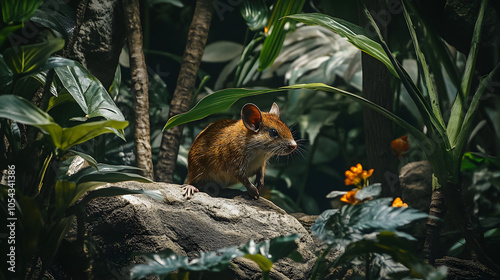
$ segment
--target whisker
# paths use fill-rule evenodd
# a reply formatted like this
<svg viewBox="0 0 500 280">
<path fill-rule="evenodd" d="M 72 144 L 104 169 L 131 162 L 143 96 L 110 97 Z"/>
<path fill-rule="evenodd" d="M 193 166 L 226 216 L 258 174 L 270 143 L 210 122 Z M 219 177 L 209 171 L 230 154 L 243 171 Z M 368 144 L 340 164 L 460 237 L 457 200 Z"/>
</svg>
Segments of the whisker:
<svg viewBox="0 0 500 280">
<path fill-rule="evenodd" d="M 298 154 L 301 158 L 302 156 L 302 160 L 303 159 L 307 158 L 305 157 L 306 151 L 304 148 L 300 147 L 299 146 L 296 150 L 296 153 L 294 150 L 294 153 Z"/>
</svg>

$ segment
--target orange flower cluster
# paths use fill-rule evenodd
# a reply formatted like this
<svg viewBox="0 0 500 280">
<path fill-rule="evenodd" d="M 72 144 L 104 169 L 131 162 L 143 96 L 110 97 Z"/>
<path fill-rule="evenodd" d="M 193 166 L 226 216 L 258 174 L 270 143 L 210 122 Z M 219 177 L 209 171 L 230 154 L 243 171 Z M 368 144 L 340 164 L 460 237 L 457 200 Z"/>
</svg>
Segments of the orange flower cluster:
<svg viewBox="0 0 500 280">
<path fill-rule="evenodd" d="M 346 179 L 345 180 L 345 185 L 355 185 L 356 189 L 349 191 L 343 196 L 342 196 L 340 200 L 347 203 L 352 204 L 356 204 L 361 201 L 355 198 L 358 191 L 364 187 L 368 185 L 368 179 L 373 173 L 374 169 L 367 170 L 363 170 L 362 166 L 359 162 L 356 166 L 352 166 L 350 169 L 345 172 Z"/>
<path fill-rule="evenodd" d="M 342 196 L 340 200 L 343 202 L 351 204 L 356 204 L 361 201 L 357 199 L 356 200 L 355 196 L 359 190 L 360 189 L 354 189 L 350 191 L 349 191 L 345 194 Z"/>
<path fill-rule="evenodd" d="M 404 203 L 401 198 L 398 197 L 393 201 L 392 206 L 393 207 L 408 207 L 408 204 Z"/>
<path fill-rule="evenodd" d="M 363 188 L 363 187 L 368 185 L 368 181 L 367 179 L 371 176 L 372 176 L 374 170 L 373 169 L 367 170 L 363 170 L 362 166 L 359 162 L 356 166 L 352 166 L 350 169 L 345 172 L 346 179 L 345 180 L 345 185 L 356 185 L 357 188 Z"/>
<path fill-rule="evenodd" d="M 352 166 L 350 169 L 345 172 L 346 179 L 345 180 L 345 185 L 354 185 L 358 188 L 353 189 L 342 196 L 340 200 L 345 203 L 354 204 L 361 202 L 360 200 L 356 199 L 356 195 L 359 190 L 367 186 L 368 186 L 368 179 L 373 173 L 374 169 L 367 170 L 363 170 L 362 166 L 359 162 L 356 166 Z M 391 206 L 394 207 L 408 207 L 408 204 L 404 203 L 401 198 L 397 197 L 393 202 Z"/>
</svg>

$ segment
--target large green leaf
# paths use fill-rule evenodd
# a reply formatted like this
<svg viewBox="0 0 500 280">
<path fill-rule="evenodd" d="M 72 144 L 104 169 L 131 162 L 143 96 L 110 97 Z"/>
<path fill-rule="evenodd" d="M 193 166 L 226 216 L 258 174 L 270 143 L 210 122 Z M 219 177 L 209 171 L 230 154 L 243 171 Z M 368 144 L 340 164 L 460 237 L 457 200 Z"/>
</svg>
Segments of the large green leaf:
<svg viewBox="0 0 500 280">
<path fill-rule="evenodd" d="M 32 99 L 35 93 L 45 84 L 46 76 L 47 76 L 45 72 L 41 72 L 37 74 L 30 76 L 25 76 L 18 79 L 13 85 L 13 87 L 10 92 L 16 95 L 27 99 L 28 100 Z M 51 94 L 57 94 L 57 90 L 56 90 L 54 85 L 52 84 L 50 88 Z"/>
<path fill-rule="evenodd" d="M 356 241 L 363 239 L 366 235 L 374 232 L 387 231 L 391 231 L 407 239 L 413 240 L 412 236 L 396 230 L 398 228 L 415 220 L 428 217 L 428 214 L 409 207 L 391 207 L 392 198 L 382 198 L 369 201 L 359 204 L 343 206 L 339 211 L 327 211 L 324 215 L 322 214 L 311 228 L 312 233 L 325 243 L 330 244 L 335 243 L 344 246 Z"/>
<path fill-rule="evenodd" d="M 382 190 L 381 184 L 380 183 L 377 183 L 370 185 L 363 188 L 356 193 L 355 198 L 361 201 L 366 200 L 364 199 L 378 197 L 380 194 Z"/>
<path fill-rule="evenodd" d="M 51 137 L 55 147 L 59 148 L 64 151 L 75 145 L 82 143 L 104 133 L 113 133 L 117 130 L 123 130 L 129 122 L 112 120 L 85 123 L 69 128 L 63 128 L 53 121 L 51 116 L 38 108 L 25 99 L 14 95 L 2 95 L 0 98 L 0 117 L 12 119 L 11 120 L 40 128 L 43 132 Z"/>
<path fill-rule="evenodd" d="M 391 52 L 380 31 L 374 19 L 368 9 L 363 5 L 363 11 L 370 22 L 377 35 L 382 47 L 389 58 L 401 81 L 405 88 L 417 107 L 423 120 L 432 135 L 433 134 L 437 133 L 441 140 L 445 150 L 450 150 L 451 146 L 444 126 L 433 112 L 428 102 L 418 88 L 413 82 L 410 76 L 394 56 Z M 446 165 L 445 160 L 441 160 L 441 165 Z"/>
<path fill-rule="evenodd" d="M 320 214 L 311 227 L 311 230 L 312 234 L 319 238 L 322 242 L 330 245 L 335 243 L 335 239 L 330 237 L 333 235 L 333 234 L 328 225 L 331 218 L 332 217 L 341 211 L 338 209 L 327 209 Z"/>
<path fill-rule="evenodd" d="M 45 8 L 46 6 L 42 6 L 42 8 L 35 11 L 33 15 L 29 20 L 51 29 L 56 31 L 63 35 L 63 38 L 67 40 L 69 39 L 71 33 L 75 30 L 76 22 L 76 16 L 74 10 L 65 3 L 61 1 L 62 2 L 57 3 L 57 9 L 53 9 L 48 4 L 46 10 Z"/>
<path fill-rule="evenodd" d="M 139 168 L 131 166 L 112 165 L 102 164 L 97 164 L 97 169 L 93 167 L 89 166 L 70 176 L 65 175 L 60 178 L 60 180 L 69 181 L 79 184 L 86 182 L 98 181 L 99 182 L 117 182 L 129 180 L 134 180 L 144 182 L 151 182 L 150 180 L 137 174 L 140 170 Z"/>
<path fill-rule="evenodd" d="M 295 234 L 290 234 L 292 235 L 278 237 L 258 243 L 251 241 L 246 244 L 240 248 L 245 254 L 250 255 L 260 254 L 271 261 L 271 263 L 276 261 L 281 258 L 288 257 L 294 253 L 298 248 L 295 240 L 299 238 L 299 235 Z M 299 258 L 293 260 L 297 261 L 301 261 L 301 255 Z"/>
<path fill-rule="evenodd" d="M 67 128 L 63 128 L 63 132 L 59 147 L 64 151 L 76 145 L 80 144 L 98 136 L 102 134 L 109 133 L 115 133 L 115 135 L 117 131 L 123 131 L 124 128 L 128 126 L 128 121 L 106 120 L 102 121 L 96 121 L 84 123 L 73 127 Z"/>
<path fill-rule="evenodd" d="M 273 8 L 267 27 L 268 28 L 267 32 L 269 35 L 264 41 L 260 55 L 259 64 L 259 70 L 263 70 L 270 66 L 279 54 L 286 36 L 285 25 L 288 21 L 285 17 L 300 12 L 304 4 L 305 0 L 290 1 L 284 0 L 275 0 Z"/>
<path fill-rule="evenodd" d="M 5 50 L 4 55 L 5 62 L 14 74 L 25 74 L 34 72 L 43 66 L 52 54 L 62 49 L 65 43 L 63 39 L 58 38 L 55 38 L 36 44 L 27 45 L 11 47 Z"/>
<path fill-rule="evenodd" d="M 65 103 L 72 102 L 74 102 L 74 98 L 68 93 L 65 92 L 57 95 L 50 98 L 47 109 L 45 110 L 48 112 L 52 109 Z"/>
<path fill-rule="evenodd" d="M 239 247 L 233 246 L 210 252 L 200 252 L 198 258 L 190 260 L 185 256 L 181 256 L 174 254 L 170 249 L 159 253 L 142 255 L 146 259 L 146 264 L 138 264 L 131 268 L 131 279 L 137 279 L 152 275 L 164 276 L 176 270 L 193 271 L 208 271 L 217 272 L 221 271 L 227 267 L 232 259 L 239 257 L 244 257 L 255 261 L 263 271 L 264 275 L 268 274 L 273 263 L 279 259 L 286 257 L 290 257 L 294 260 L 301 260 L 301 256 L 296 251 L 297 247 L 295 240 L 300 237 L 296 233 L 288 236 L 280 236 L 260 243 L 256 243 L 252 240 Z"/>
<path fill-rule="evenodd" d="M 253 31 L 257 31 L 262 29 L 266 26 L 268 19 L 269 13 L 269 9 L 264 0 L 244 0 L 240 7 L 240 12 L 247 25 L 249 29 Z"/>
<path fill-rule="evenodd" d="M 13 78 L 13 74 L 12 72 L 5 62 L 4 57 L 1 53 L 0 56 L 0 90 L 3 92 L 8 92 L 7 90 L 10 85 L 11 85 Z"/>
<path fill-rule="evenodd" d="M 54 205 L 57 213 L 60 217 L 64 216 L 67 209 L 70 205 L 75 195 L 76 191 L 76 185 L 74 182 L 64 181 L 56 181 L 54 188 L 55 201 Z"/>
<path fill-rule="evenodd" d="M 96 198 L 117 196 L 131 194 L 144 194 L 158 201 L 163 200 L 163 196 L 159 190 L 138 190 L 112 186 L 95 189 L 109 183 L 107 182 L 86 182 L 84 183 L 78 184 L 74 190 L 68 190 L 69 193 L 65 195 L 69 198 L 63 202 L 68 206 L 66 207 L 75 206 L 68 210 L 69 214 L 73 214 L 75 211 L 78 212 L 84 211 L 83 207 L 84 207 L 92 200 Z M 123 181 L 129 180 L 125 176 Z"/>
<path fill-rule="evenodd" d="M 266 240 L 260 243 L 255 243 L 252 239 L 244 246 L 240 250 L 245 253 L 243 257 L 254 261 L 262 271 L 263 277 L 264 280 L 270 279 L 269 274 L 273 265 L 273 263 L 282 258 L 289 257 L 295 261 L 302 261 L 302 256 L 297 251 L 297 245 L 294 241 L 300 237 L 296 233 L 288 236 L 281 236 L 270 240 Z"/>
<path fill-rule="evenodd" d="M 372 253 L 385 254 L 390 256 L 393 260 L 402 264 L 410 270 L 412 276 L 421 279 L 446 279 L 446 268 L 444 267 L 437 270 L 432 266 L 426 263 L 420 258 L 412 252 L 412 244 L 407 239 L 399 237 L 394 232 L 382 231 L 374 237 L 368 238 L 351 243 L 346 249 L 342 256 L 338 259 L 338 263 L 347 263 L 360 256 Z"/>
<path fill-rule="evenodd" d="M 68 152 L 75 155 L 80 157 L 88 163 L 88 165 L 89 165 L 95 169 L 98 170 L 98 164 L 96 160 L 91 156 L 85 153 L 79 151 L 73 150 L 69 150 Z"/>
<path fill-rule="evenodd" d="M 482 28 L 485 16 L 486 9 L 488 5 L 488 0 L 482 0 L 478 17 L 476 21 L 472 38 L 471 47 L 467 59 L 464 72 L 462 78 L 461 88 L 458 90 L 456 98 L 452 108 L 449 121 L 447 127 L 447 131 L 452 143 L 457 144 L 457 139 L 461 133 L 462 125 L 464 121 L 464 117 L 467 106 L 467 102 L 473 77 L 474 77 L 474 70 L 480 42 Z"/>
<path fill-rule="evenodd" d="M 279 89 L 252 90 L 250 89 L 224 89 L 211 94 L 205 97 L 201 100 L 188 112 L 171 117 L 167 122 L 164 128 L 164 130 L 189 122 L 201 119 L 215 113 L 221 112 L 227 109 L 238 100 L 244 97 L 279 91 Z"/>
<path fill-rule="evenodd" d="M 148 196 L 158 201 L 162 201 L 164 197 L 159 190 L 147 190 L 139 189 L 139 190 L 112 186 L 108 187 L 102 188 L 89 192 L 81 202 L 78 203 L 83 206 L 91 200 L 96 198 L 116 196 L 130 194 L 143 194 Z M 80 197 L 75 197 L 72 201 L 72 203 L 76 202 Z M 85 185 L 84 183 L 80 185 Z M 123 178 L 127 180 L 127 178 Z M 77 187 L 80 188 L 80 186 Z M 91 185 L 93 184 L 88 184 Z"/>
<path fill-rule="evenodd" d="M 500 67 L 499 63 L 490 73 L 488 76 L 482 79 L 477 90 L 472 99 L 470 106 L 467 111 L 464 118 L 462 127 L 453 143 L 456 147 L 455 154 L 457 162 L 460 160 L 463 154 L 465 146 L 467 143 L 471 133 L 474 128 L 474 118 L 482 96 L 491 83 L 495 74 Z"/>
<path fill-rule="evenodd" d="M 298 89 L 308 89 L 325 91 L 334 93 L 338 93 L 353 99 L 377 111 L 390 119 L 413 135 L 421 141 L 427 140 L 427 136 L 417 129 L 393 113 L 382 107 L 358 95 L 333 87 L 320 83 L 313 83 L 309 84 L 300 84 L 273 89 L 258 90 L 242 89 L 226 89 L 215 92 L 205 97 L 188 112 L 174 116 L 170 118 L 164 128 L 164 130 L 172 127 L 203 118 L 215 113 L 221 112 L 227 109 L 239 99 L 245 97 L 274 92 L 285 90 Z"/>
<path fill-rule="evenodd" d="M 39 68 L 38 71 L 43 71 L 60 67 L 67 66 L 73 67 L 80 66 L 82 65 L 78 62 L 74 60 L 62 57 L 58 57 L 52 56 L 47 59 L 46 63 Z"/>
<path fill-rule="evenodd" d="M 455 61 L 456 59 L 455 55 L 452 55 L 449 48 L 439 34 L 435 28 L 434 28 L 420 15 L 412 2 L 405 1 L 405 6 L 415 19 L 416 18 L 419 25 L 419 34 L 424 34 L 426 43 L 421 46 L 425 49 L 424 52 L 428 57 L 428 61 L 434 74 L 438 74 L 442 75 L 441 70 L 441 66 L 446 71 L 451 82 L 456 88 L 460 88 L 460 77 L 457 66 Z M 445 94 L 444 90 L 442 93 L 438 92 L 438 94 Z"/>
<path fill-rule="evenodd" d="M 109 95 L 107 91 L 97 79 L 84 68 L 80 65 L 75 66 L 64 66 L 55 68 L 55 71 L 62 85 L 63 85 L 67 92 L 71 94 L 82 110 L 86 114 L 85 118 L 102 117 L 106 119 L 111 120 L 124 121 L 124 116 Z M 123 136 L 122 130 L 119 135 Z"/>
<path fill-rule="evenodd" d="M 419 69 L 421 69 L 423 73 L 424 83 L 427 89 L 432 110 L 434 115 L 440 123 L 442 127 L 445 127 L 444 121 L 441 113 L 439 100 L 434 83 L 433 79 L 430 72 L 426 59 L 420 47 L 419 40 L 415 29 L 416 27 L 413 23 L 411 18 L 408 12 L 404 1 L 402 1 L 403 13 L 410 33 L 417 57 L 417 59 L 420 65 Z"/>
<path fill-rule="evenodd" d="M 461 171 L 467 171 L 469 172 L 478 170 L 481 168 L 491 166 L 492 170 L 494 168 L 500 171 L 500 158 L 495 157 L 484 154 L 472 152 L 468 152 L 464 154 L 461 163 Z"/>
<path fill-rule="evenodd" d="M 28 74 L 19 76 L 18 80 L 16 82 L 12 91 L 13 94 L 23 97 L 29 100 L 32 98 L 33 94 L 43 86 L 44 86 L 47 80 L 47 76 L 48 72 L 47 70 L 66 65 L 74 65 L 78 63 L 76 61 L 60 57 L 50 57 L 45 64 L 38 68 L 35 72 L 31 72 Z M 50 93 L 54 96 L 58 95 L 57 89 L 54 83 L 51 83 L 50 89 Z M 50 109 L 46 109 L 47 113 Z"/>
<path fill-rule="evenodd" d="M 211 252 L 200 252 L 199 257 L 190 261 L 188 257 L 177 255 L 168 249 L 159 253 L 143 255 L 142 257 L 145 258 L 146 264 L 138 264 L 131 268 L 131 279 L 141 279 L 149 275 L 167 275 L 177 270 L 198 271 L 209 271 L 218 272 L 224 270 L 230 263 L 232 259 L 243 256 L 243 253 L 236 247 L 231 247 Z"/>
<path fill-rule="evenodd" d="M 6 65 L 2 55 L 0 53 L 0 88 L 2 92 L 14 94 L 25 98 L 29 100 L 38 89 L 46 83 L 47 70 L 62 66 L 68 65 L 73 66 L 79 64 L 76 61 L 61 57 L 51 57 L 42 65 L 37 67 L 35 71 L 31 71 L 26 74 L 21 74 L 16 76 L 16 83 L 13 84 L 14 76 L 10 68 Z M 57 96 L 57 90 L 54 84 L 51 84 L 50 91 L 52 95 Z"/>
<path fill-rule="evenodd" d="M 33 14 L 43 2 L 43 0 L 2 0 L 0 3 L 2 12 L 3 22 L 9 24 L 15 23 L 19 23 L 30 19 Z"/>
<path fill-rule="evenodd" d="M 239 87 L 243 82 L 247 76 L 248 72 L 253 69 L 246 64 L 251 63 L 250 65 L 254 65 L 255 62 L 258 57 L 253 55 L 256 48 L 265 37 L 260 34 L 256 34 L 252 40 L 248 44 L 245 48 L 242 53 L 236 70 L 234 76 L 234 83 L 236 87 Z M 243 73 L 244 68 L 247 70 Z M 252 1 L 247 1 L 250 2 Z"/>
<path fill-rule="evenodd" d="M 308 25 L 319 25 L 327 28 L 346 38 L 349 42 L 364 52 L 372 56 L 382 62 L 394 76 L 398 77 L 398 74 L 395 70 L 389 58 L 384 51 L 380 43 L 379 43 L 373 39 L 371 34 L 364 28 L 341 19 L 336 18 L 323 14 L 312 13 L 310 14 L 300 14 L 288 16 L 290 18 L 299 21 Z"/>
<path fill-rule="evenodd" d="M 58 147 L 61 145 L 63 130 L 57 123 L 55 123 L 51 116 L 38 108 L 25 99 L 14 95 L 0 95 L 0 117 L 7 118 L 14 121 L 37 127 L 47 134 L 49 134 L 55 146 Z"/>
</svg>

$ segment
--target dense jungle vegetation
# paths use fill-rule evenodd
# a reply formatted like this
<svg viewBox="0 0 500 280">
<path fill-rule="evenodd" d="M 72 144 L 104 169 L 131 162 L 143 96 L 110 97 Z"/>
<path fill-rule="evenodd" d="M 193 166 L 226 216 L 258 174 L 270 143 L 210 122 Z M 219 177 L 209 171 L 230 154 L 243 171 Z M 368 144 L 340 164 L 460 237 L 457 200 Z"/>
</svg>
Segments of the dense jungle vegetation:
<svg viewBox="0 0 500 280">
<path fill-rule="evenodd" d="M 324 244 L 309 279 L 327 279 L 334 267 L 363 269 L 356 277 L 371 279 L 446 279 L 447 269 L 434 264 L 436 259 L 446 256 L 474 262 L 498 277 L 500 273 L 500 119 L 500 1 L 427 0 L 376 0 L 372 1 L 306 0 L 115 0 L 104 3 L 94 0 L 1 0 L 0 35 L 0 169 L 4 173 L 0 185 L 1 214 L 0 249 L 2 264 L 1 279 L 41 279 L 57 260 L 60 244 L 87 202 L 95 198 L 142 193 L 158 199 L 158 193 L 102 185 L 124 181 L 184 183 L 187 173 L 187 153 L 197 134 L 216 119 L 239 119 L 242 106 L 250 102 L 267 112 L 274 101 L 279 105 L 282 120 L 289 126 L 299 146 L 291 155 L 271 158 L 266 170 L 266 184 L 260 195 L 288 212 L 319 215 L 310 232 Z M 147 264 L 132 268 L 132 279 L 154 274 L 179 279 L 193 279 L 201 271 L 219 271 L 226 268 L 234 257 L 245 257 L 258 263 L 266 280 L 273 263 L 284 256 L 300 262 L 294 243 L 298 236 L 291 235 L 260 243 L 250 242 L 238 248 L 227 248 L 201 256 L 196 262 L 170 252 L 144 256 Z M 418 210 L 404 197 L 399 179 L 401 168 L 409 163 L 427 161 L 432 168 L 427 208 Z M 417 219 L 427 224 L 424 236 L 412 236 L 410 228 Z M 341 256 L 331 263 L 326 256 L 333 250 L 341 250 Z"/>
</svg>

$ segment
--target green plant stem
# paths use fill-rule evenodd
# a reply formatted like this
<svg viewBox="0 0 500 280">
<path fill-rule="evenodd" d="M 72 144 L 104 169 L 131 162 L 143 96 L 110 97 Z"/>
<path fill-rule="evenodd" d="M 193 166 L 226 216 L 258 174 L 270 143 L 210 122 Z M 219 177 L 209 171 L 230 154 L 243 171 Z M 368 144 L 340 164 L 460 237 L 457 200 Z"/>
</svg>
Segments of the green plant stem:
<svg viewBox="0 0 500 280">
<path fill-rule="evenodd" d="M 318 272 L 319 266 L 324 260 L 326 256 L 330 251 L 333 246 L 333 244 L 330 244 L 317 259 L 314 266 L 312 270 L 311 276 L 310 276 L 309 280 L 315 280 L 317 276 Z"/>
<path fill-rule="evenodd" d="M 254 50 L 258 45 L 259 42 L 265 39 L 265 37 L 261 36 L 257 33 L 254 38 L 248 45 L 244 50 L 242 54 L 235 73 L 234 80 L 234 86 L 239 88 L 240 84 L 240 80 L 242 69 L 243 69 L 245 64 L 248 60 L 248 59 Z M 252 63 L 249 68 L 255 63 L 256 59 L 252 59 Z M 246 75 L 249 70 L 247 70 L 247 71 Z"/>
<path fill-rule="evenodd" d="M 47 172 L 47 169 L 51 162 L 52 156 L 53 158 L 53 153 L 50 153 L 45 159 L 44 163 L 43 163 L 41 171 L 39 177 L 39 182 L 37 190 L 37 193 L 34 195 L 36 196 L 39 194 L 43 185 L 44 178 Z"/>
<path fill-rule="evenodd" d="M 248 67 L 243 75 L 244 78 L 245 76 L 246 78 L 248 74 L 249 74 L 252 69 L 251 65 L 255 65 L 255 64 L 259 58 L 259 56 L 253 56 L 251 59 L 250 63 L 249 64 L 250 66 Z M 244 81 L 245 80 L 243 77 L 243 80 L 241 80 L 241 84 L 238 85 L 242 86 L 241 85 Z"/>
<path fill-rule="evenodd" d="M 199 94 L 203 89 L 210 79 L 212 77 L 208 75 L 206 76 L 204 76 L 199 85 L 193 96 L 191 103 L 192 103 L 191 107 L 195 105 L 197 98 L 197 97 Z"/>
<path fill-rule="evenodd" d="M 445 128 L 445 125 L 440 108 L 438 95 L 435 87 L 432 80 L 428 64 L 424 55 L 420 47 L 415 28 L 415 26 L 412 22 L 412 20 L 406 8 L 405 1 L 402 1 L 403 13 L 411 36 L 418 62 L 419 62 L 419 67 L 423 73 L 422 72 L 423 84 L 424 84 L 422 88 L 427 88 L 427 95 L 430 100 L 432 112 L 435 117 L 440 124 Z"/>
</svg>

